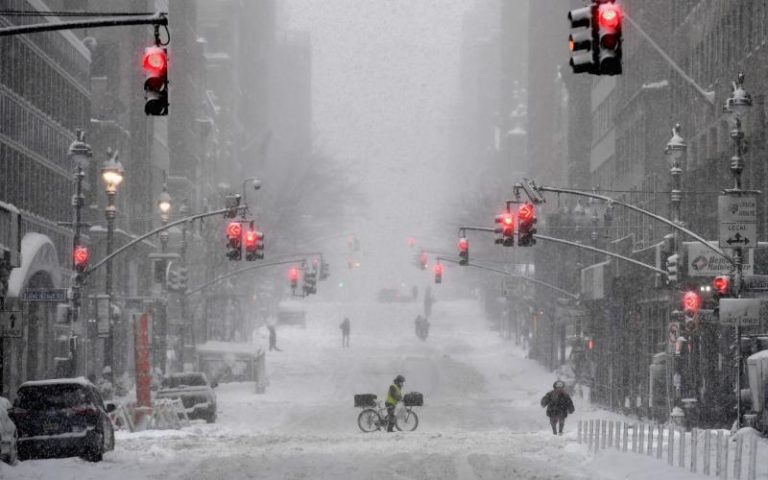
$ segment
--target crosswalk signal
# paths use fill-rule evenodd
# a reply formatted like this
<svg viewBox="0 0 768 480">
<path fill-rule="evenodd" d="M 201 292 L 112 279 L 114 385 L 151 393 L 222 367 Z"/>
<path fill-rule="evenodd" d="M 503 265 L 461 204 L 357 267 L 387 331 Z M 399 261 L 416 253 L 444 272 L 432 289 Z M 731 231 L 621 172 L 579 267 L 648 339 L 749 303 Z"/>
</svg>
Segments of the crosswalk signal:
<svg viewBox="0 0 768 480">
<path fill-rule="evenodd" d="M 458 242 L 459 255 L 460 259 L 459 264 L 464 266 L 469 264 L 469 244 L 467 238 L 461 237 Z"/>
<path fill-rule="evenodd" d="M 145 114 L 153 116 L 164 116 L 168 115 L 168 76 L 167 78 L 168 62 L 167 49 L 159 46 L 152 46 L 145 49 L 143 60 L 143 67 L 145 72 L 146 78 L 144 86 L 145 94 Z"/>
<path fill-rule="evenodd" d="M 592 5 L 573 10 L 568 13 L 568 17 L 572 31 L 569 36 L 569 48 L 572 54 L 569 64 L 575 74 L 583 73 L 598 74 L 596 55 L 596 27 L 594 23 L 594 19 L 597 11 L 597 5 Z"/>
<path fill-rule="evenodd" d="M 537 221 L 534 205 L 528 202 L 523 203 L 518 210 L 518 246 L 523 247 L 529 247 L 535 245 L 536 241 L 534 235 L 537 231 L 534 227 Z"/>
<path fill-rule="evenodd" d="M 242 252 L 241 254 L 242 240 L 242 224 L 237 221 L 232 221 L 227 225 L 226 234 L 228 242 L 227 243 L 228 250 L 227 255 L 228 259 L 232 261 L 237 261 L 241 260 Z"/>
<path fill-rule="evenodd" d="M 617 75 L 622 73 L 622 13 L 620 7 L 616 5 L 612 3 L 601 3 L 597 8 L 597 34 L 599 47 L 598 51 L 599 73 L 602 75 Z"/>
</svg>

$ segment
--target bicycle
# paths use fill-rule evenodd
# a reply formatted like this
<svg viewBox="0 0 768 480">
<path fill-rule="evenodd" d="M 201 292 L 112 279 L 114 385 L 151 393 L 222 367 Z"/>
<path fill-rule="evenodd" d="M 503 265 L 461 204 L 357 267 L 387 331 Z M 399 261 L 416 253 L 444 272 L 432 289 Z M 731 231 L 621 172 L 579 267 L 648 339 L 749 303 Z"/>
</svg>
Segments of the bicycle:
<svg viewBox="0 0 768 480">
<path fill-rule="evenodd" d="M 382 406 L 381 402 L 375 402 L 375 408 L 370 406 L 364 407 L 358 417 L 358 426 L 364 432 L 368 433 L 377 431 L 388 426 L 388 413 L 386 407 Z M 410 405 L 405 405 L 395 412 L 395 428 L 400 431 L 413 431 L 417 428 L 419 421 L 418 417 Z"/>
</svg>

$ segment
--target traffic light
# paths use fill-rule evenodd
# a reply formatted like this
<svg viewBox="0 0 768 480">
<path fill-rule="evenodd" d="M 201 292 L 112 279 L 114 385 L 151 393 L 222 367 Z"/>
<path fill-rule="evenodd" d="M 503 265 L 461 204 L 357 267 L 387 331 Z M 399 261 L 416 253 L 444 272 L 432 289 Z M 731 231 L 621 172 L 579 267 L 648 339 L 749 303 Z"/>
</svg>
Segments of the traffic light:
<svg viewBox="0 0 768 480">
<path fill-rule="evenodd" d="M 245 232 L 245 241 L 246 261 L 255 261 L 253 260 L 264 258 L 263 251 L 263 240 L 264 236 L 262 232 L 257 231 L 252 228 Z"/>
<path fill-rule="evenodd" d="M 701 306 L 702 302 L 701 296 L 697 293 L 693 291 L 686 291 L 683 295 L 682 301 L 683 305 L 683 309 L 686 319 L 686 323 L 693 319 L 699 311 Z"/>
<path fill-rule="evenodd" d="M 298 286 L 299 272 L 298 268 L 292 266 L 289 270 L 289 275 L 288 273 L 291 288 L 295 290 Z"/>
<path fill-rule="evenodd" d="M 570 11 L 568 17 L 572 29 L 576 29 L 569 34 L 569 48 L 572 53 L 570 63 L 573 73 L 577 74 L 581 73 L 600 74 L 597 67 L 596 54 L 597 46 L 595 45 L 596 29 L 593 21 L 597 10 L 597 5 L 592 5 Z"/>
<path fill-rule="evenodd" d="M 75 270 L 80 273 L 84 272 L 88 268 L 88 264 L 90 255 L 89 249 L 85 246 L 79 245 L 74 248 L 73 253 L 73 262 Z"/>
<path fill-rule="evenodd" d="M 666 263 L 666 267 L 668 280 L 667 280 L 670 285 L 676 283 L 680 280 L 679 269 L 679 263 L 680 257 L 678 253 L 668 256 Z"/>
<path fill-rule="evenodd" d="M 228 242 L 227 245 L 228 249 L 227 256 L 230 260 L 237 261 L 241 260 L 242 252 L 241 254 L 242 238 L 242 224 L 237 221 L 232 221 L 227 224 L 226 234 Z"/>
<path fill-rule="evenodd" d="M 443 283 L 442 282 L 443 266 L 439 262 L 434 265 L 433 269 L 435 277 L 434 281 L 437 284 Z"/>
<path fill-rule="evenodd" d="M 459 264 L 462 265 L 468 265 L 469 261 L 469 244 L 467 238 L 461 237 L 458 242 L 459 255 L 460 259 Z"/>
<path fill-rule="evenodd" d="M 602 75 L 617 75 L 622 73 L 622 13 L 620 7 L 612 3 L 601 3 L 597 8 L 597 28 L 599 73 Z"/>
<path fill-rule="evenodd" d="M 167 49 L 159 46 L 152 46 L 145 49 L 143 60 L 143 67 L 145 72 L 146 78 L 144 86 L 145 94 L 145 115 L 162 116 L 168 115 L 168 80 L 167 76 L 168 64 Z"/>
<path fill-rule="evenodd" d="M 228 218 L 235 218 L 237 215 L 241 200 L 241 195 L 237 194 L 233 194 L 225 196 L 225 207 L 228 211 L 224 214 Z"/>
<path fill-rule="evenodd" d="M 494 231 L 501 234 L 501 238 L 497 238 L 495 241 L 496 244 L 501 244 L 507 247 L 514 246 L 514 217 L 511 212 L 507 211 L 495 217 L 495 222 L 500 225 Z"/>
<path fill-rule="evenodd" d="M 715 304 L 715 309 L 718 310 L 719 308 L 719 300 L 722 298 L 727 298 L 732 296 L 731 284 L 731 280 L 729 276 L 719 276 L 714 278 L 712 282 L 713 300 Z"/>
<path fill-rule="evenodd" d="M 328 278 L 330 274 L 329 269 L 329 264 L 323 261 L 321 261 L 320 265 L 319 280 L 323 281 L 327 279 Z"/>
<path fill-rule="evenodd" d="M 418 259 L 420 267 L 423 271 L 427 269 L 428 261 L 428 257 L 426 253 L 422 251 L 420 254 Z"/>
<path fill-rule="evenodd" d="M 182 266 L 177 271 L 177 286 L 179 292 L 183 293 L 187 291 L 188 281 L 188 272 L 187 268 Z"/>
<path fill-rule="evenodd" d="M 535 209 L 534 205 L 528 202 L 524 202 L 520 207 L 518 211 L 518 246 L 527 247 L 535 245 L 536 241 L 533 235 L 537 232 L 534 226 L 537 221 L 535 214 Z"/>
<path fill-rule="evenodd" d="M 316 275 L 318 274 L 314 271 L 308 271 L 304 273 L 303 282 L 304 280 L 303 290 L 305 295 L 316 294 L 316 284 L 317 280 Z"/>
</svg>

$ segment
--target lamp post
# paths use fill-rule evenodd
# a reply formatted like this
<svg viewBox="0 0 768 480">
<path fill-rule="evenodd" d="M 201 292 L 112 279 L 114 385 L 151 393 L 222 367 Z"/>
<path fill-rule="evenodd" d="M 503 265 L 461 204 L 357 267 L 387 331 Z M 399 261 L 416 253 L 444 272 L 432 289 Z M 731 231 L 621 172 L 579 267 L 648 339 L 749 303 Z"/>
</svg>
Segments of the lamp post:
<svg viewBox="0 0 768 480">
<path fill-rule="evenodd" d="M 167 333 L 167 297 L 168 293 L 166 279 L 163 275 L 160 289 L 161 293 L 157 339 L 157 349 L 154 356 L 154 362 L 162 371 L 164 375 L 166 371 Z M 162 191 L 158 197 L 157 204 L 161 219 L 161 225 L 164 226 L 168 224 L 172 207 L 172 199 L 167 190 L 167 184 L 164 182 Z M 161 252 L 166 253 L 169 234 L 167 230 L 164 230 L 158 234 L 161 242 Z M 165 272 L 168 272 L 166 267 Z"/>
<path fill-rule="evenodd" d="M 730 168 L 733 178 L 733 188 L 724 190 L 725 195 L 737 197 L 750 196 L 757 192 L 742 189 L 741 174 L 745 165 L 743 156 L 745 152 L 744 143 L 744 133 L 741 120 L 749 111 L 752 106 L 752 96 L 742 87 L 746 76 L 741 71 L 732 85 L 732 92 L 723 109 L 727 113 L 732 115 L 733 126 L 730 135 L 734 143 L 734 154 L 730 162 Z M 737 321 L 735 328 L 736 332 L 736 366 L 737 427 L 741 427 L 741 414 L 742 410 L 741 393 L 741 373 L 742 367 L 741 330 L 740 325 Z M 732 250 L 735 268 L 734 289 L 736 296 L 739 297 L 743 275 L 743 250 L 738 246 Z"/>
<path fill-rule="evenodd" d="M 69 145 L 68 156 L 73 169 L 73 178 L 75 185 L 75 191 L 72 197 L 71 204 L 73 208 L 73 224 L 72 270 L 76 272 L 76 262 L 74 256 L 75 250 L 81 246 L 80 232 L 81 228 L 81 210 L 84 203 L 84 196 L 82 192 L 82 183 L 85 177 L 84 169 L 92 156 L 92 148 L 86 141 L 85 131 L 78 129 L 76 133 L 76 139 Z M 74 376 L 77 366 L 76 343 L 78 338 L 74 333 L 74 326 L 78 320 L 80 311 L 82 279 L 79 273 L 74 273 L 71 283 L 70 304 L 71 316 L 69 346 L 69 356 L 70 364 L 67 372 L 58 372 L 65 376 Z"/>
<path fill-rule="evenodd" d="M 670 193 L 671 214 L 672 220 L 677 226 L 682 226 L 681 213 L 682 191 L 681 192 L 682 160 L 687 149 L 687 145 L 681 135 L 681 128 L 679 122 L 673 126 L 672 135 L 665 148 L 665 155 L 670 166 L 670 173 L 672 181 L 672 187 Z M 683 384 L 678 349 L 676 349 L 672 358 L 672 365 L 673 383 L 675 386 L 675 401 L 679 400 L 681 393 Z M 677 230 L 673 230 L 672 236 L 672 254 L 676 256 L 679 252 L 679 235 Z M 675 304 L 678 300 L 676 293 L 676 285 L 673 284 L 671 298 L 673 315 L 679 312 Z"/>
<path fill-rule="evenodd" d="M 188 330 L 191 336 L 190 341 L 194 347 L 194 324 L 192 320 L 188 318 L 188 298 L 186 294 L 187 287 L 186 283 L 187 267 L 187 238 L 188 224 L 186 221 L 182 226 L 182 233 L 180 251 L 180 263 L 185 279 L 182 286 L 180 284 L 180 311 L 181 317 L 179 337 L 180 341 L 179 360 L 181 371 L 185 371 L 184 367 L 186 339 Z M 186 217 L 188 212 L 188 207 L 186 201 L 181 204 L 180 212 L 182 217 Z"/>
<path fill-rule="evenodd" d="M 122 183 L 124 176 L 124 169 L 119 160 L 119 152 L 108 150 L 108 158 L 104 163 L 101 169 L 101 174 L 105 184 L 105 190 L 107 197 L 107 204 L 105 210 L 105 215 L 107 222 L 107 232 L 106 255 L 111 255 L 113 248 L 114 227 L 117 209 L 115 203 L 118 186 Z M 106 263 L 105 292 L 108 298 L 106 315 L 107 315 L 108 334 L 105 346 L 105 361 L 111 368 L 110 380 L 114 386 L 115 367 L 114 334 L 111 311 L 113 287 L 113 280 L 112 259 Z"/>
</svg>

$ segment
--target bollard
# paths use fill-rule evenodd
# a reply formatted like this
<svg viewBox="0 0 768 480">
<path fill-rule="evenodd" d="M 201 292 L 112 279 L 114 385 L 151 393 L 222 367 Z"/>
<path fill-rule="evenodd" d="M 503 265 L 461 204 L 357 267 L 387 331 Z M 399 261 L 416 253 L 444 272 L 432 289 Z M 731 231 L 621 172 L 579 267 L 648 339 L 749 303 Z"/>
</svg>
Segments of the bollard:
<svg viewBox="0 0 768 480">
<path fill-rule="evenodd" d="M 647 446 L 646 451 L 648 456 L 652 456 L 653 454 L 653 444 L 654 432 L 654 428 L 652 424 L 650 424 L 648 430 L 648 435 Z"/>
<path fill-rule="evenodd" d="M 608 425 L 608 439 L 607 443 L 609 448 L 613 447 L 614 443 L 613 438 L 614 426 L 614 422 L 609 420 Z"/>
<path fill-rule="evenodd" d="M 659 423 L 658 428 L 658 438 L 657 445 L 656 456 L 657 460 L 662 458 L 663 445 L 663 441 L 664 425 Z"/>
<path fill-rule="evenodd" d="M 718 431 L 715 441 L 716 441 L 716 463 L 715 476 L 721 479 L 722 469 L 723 471 L 722 456 L 723 458 L 722 445 L 723 435 L 722 431 Z"/>
<path fill-rule="evenodd" d="M 622 446 L 622 450 L 623 452 L 627 452 L 628 446 L 628 425 L 625 421 L 625 423 L 623 423 L 623 430 L 622 441 L 623 445 Z"/>
<path fill-rule="evenodd" d="M 591 450 L 592 434 L 592 420 L 590 419 L 588 424 L 585 426 L 586 430 L 586 441 L 588 448 L 588 450 Z"/>
<path fill-rule="evenodd" d="M 618 451 L 620 448 L 620 444 L 621 440 L 620 435 L 621 424 L 619 421 L 615 421 L 615 447 Z"/>
<path fill-rule="evenodd" d="M 638 437 L 638 446 L 637 453 L 642 454 L 645 442 L 645 424 L 641 423 L 639 427 L 640 427 L 640 429 Z"/>
<path fill-rule="evenodd" d="M 756 470 L 757 450 L 758 442 L 756 436 L 752 436 L 750 440 L 750 456 L 748 462 L 748 467 L 747 480 L 756 480 Z"/>
<path fill-rule="evenodd" d="M 577 433 L 578 443 L 581 444 L 582 444 L 582 420 L 579 420 L 577 426 Z"/>
<path fill-rule="evenodd" d="M 598 452 L 600 447 L 600 428 L 601 420 L 597 420 L 595 425 L 595 429 L 594 450 L 596 452 Z"/>
<path fill-rule="evenodd" d="M 638 451 L 638 425 L 636 422 L 633 426 L 632 439 L 632 451 L 635 453 L 639 452 Z"/>
<path fill-rule="evenodd" d="M 697 471 L 698 453 L 698 430 L 694 428 L 691 433 L 691 452 L 690 471 L 694 473 L 698 472 Z"/>
<path fill-rule="evenodd" d="M 703 463 L 703 474 L 710 475 L 711 455 L 711 430 L 705 430 L 704 435 L 704 440 Z"/>
<path fill-rule="evenodd" d="M 722 474 L 723 472 L 722 480 L 728 480 L 728 468 L 729 449 L 730 451 L 729 444 L 729 436 L 724 436 L 723 455 L 723 463 Z"/>
<path fill-rule="evenodd" d="M 734 455 L 734 480 L 741 480 L 742 461 L 743 445 L 743 436 L 740 435 L 736 440 Z"/>
<path fill-rule="evenodd" d="M 679 457 L 678 466 L 685 469 L 686 445 L 686 430 L 682 427 L 680 428 L 679 449 Z"/>
<path fill-rule="evenodd" d="M 673 456 L 674 452 L 674 433 L 675 429 L 673 425 L 670 424 L 668 428 L 667 458 L 668 462 L 668 465 L 673 466 L 674 464 L 674 460 Z"/>
<path fill-rule="evenodd" d="M 607 421 L 605 420 L 601 420 L 601 449 L 605 449 L 606 447 L 606 439 L 607 425 Z"/>
</svg>

